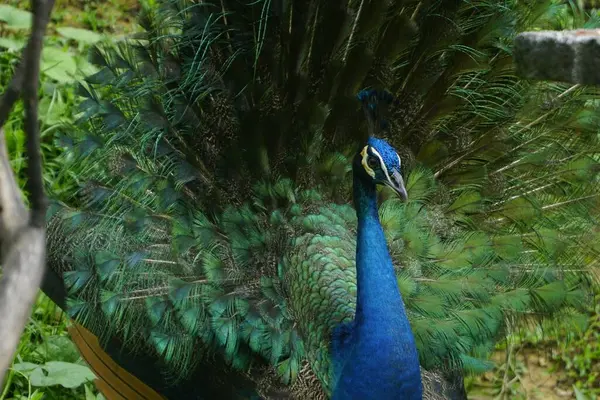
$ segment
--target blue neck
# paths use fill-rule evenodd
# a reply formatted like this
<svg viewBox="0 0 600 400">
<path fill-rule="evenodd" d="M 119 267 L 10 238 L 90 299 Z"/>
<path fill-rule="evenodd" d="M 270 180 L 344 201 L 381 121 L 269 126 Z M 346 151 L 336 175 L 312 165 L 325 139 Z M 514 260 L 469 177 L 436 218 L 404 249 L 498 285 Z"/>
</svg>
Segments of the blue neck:
<svg viewBox="0 0 600 400">
<path fill-rule="evenodd" d="M 350 348 L 334 392 L 334 399 L 360 398 L 365 399 L 422 399 L 422 393 L 419 360 L 413 335 L 399 290 L 393 266 L 382 227 L 379 220 L 375 185 L 354 173 L 354 198 L 358 221 L 356 262 L 357 274 L 357 305 Z"/>
<path fill-rule="evenodd" d="M 391 315 L 401 315 L 405 321 L 404 326 L 410 329 L 401 297 L 398 287 L 391 257 L 389 253 L 384 233 L 379 220 L 376 191 L 375 185 L 355 176 L 354 183 L 354 196 L 358 222 L 356 261 L 357 273 L 357 289 L 356 328 L 360 330 L 364 329 L 370 332 L 381 327 L 382 323 L 387 324 Z"/>
</svg>

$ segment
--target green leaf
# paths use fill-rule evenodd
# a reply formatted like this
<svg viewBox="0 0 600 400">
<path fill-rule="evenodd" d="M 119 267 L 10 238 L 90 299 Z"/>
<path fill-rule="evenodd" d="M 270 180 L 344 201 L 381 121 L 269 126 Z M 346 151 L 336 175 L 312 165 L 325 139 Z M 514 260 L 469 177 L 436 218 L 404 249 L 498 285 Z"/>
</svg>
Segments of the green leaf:
<svg viewBox="0 0 600 400">
<path fill-rule="evenodd" d="M 20 372 L 29 378 L 32 386 L 39 387 L 44 387 L 60 385 L 66 388 L 76 388 L 89 381 L 93 381 L 96 377 L 88 367 L 79 364 L 57 361 L 50 361 L 42 365 L 26 362 L 13 364 L 13 369 Z"/>
<path fill-rule="evenodd" d="M 84 387 L 85 387 L 85 400 L 106 400 L 104 396 L 100 393 L 96 395 L 94 394 L 93 389 L 93 385 L 86 384 Z"/>
<path fill-rule="evenodd" d="M 41 390 L 37 389 L 32 393 L 27 395 L 28 396 L 22 395 L 16 395 L 18 396 L 10 399 L 19 400 L 40 400 L 44 399 L 46 395 L 44 391 L 39 391 Z"/>
<path fill-rule="evenodd" d="M 76 388 L 89 381 L 93 381 L 96 377 L 88 367 L 82 365 L 57 361 L 51 361 L 32 371 L 31 375 L 29 376 L 32 386 L 41 387 L 54 386 L 59 385 L 68 388 Z"/>
<path fill-rule="evenodd" d="M 86 58 L 82 57 L 76 57 L 75 60 L 77 64 L 77 68 L 81 76 L 83 77 L 92 75 L 98 72 L 98 68 L 89 62 Z"/>
<path fill-rule="evenodd" d="M 27 375 L 37 368 L 39 368 L 39 365 L 34 363 L 26 362 L 20 362 L 22 363 L 17 363 L 13 364 L 12 369 L 19 372 L 24 373 L 22 374 Z"/>
<path fill-rule="evenodd" d="M 44 343 L 40 344 L 34 351 L 34 354 L 45 360 L 50 360 L 67 362 L 72 363 L 77 362 L 80 358 L 79 352 L 73 342 L 66 336 L 50 336 L 45 339 Z"/>
<path fill-rule="evenodd" d="M 28 11 L 22 10 L 11 6 L 5 5 L 0 5 L 0 21 L 5 22 L 7 27 L 14 29 L 29 29 L 31 25 L 32 21 L 32 13 Z"/>
<path fill-rule="evenodd" d="M 573 385 L 574 392 L 576 397 L 576 400 L 588 400 L 588 397 L 575 385 Z"/>
<path fill-rule="evenodd" d="M 77 64 L 73 55 L 66 51 L 57 48 L 49 47 L 45 47 L 42 52 L 42 56 L 41 71 L 47 76 L 61 83 L 69 83 L 73 81 L 77 74 Z"/>
<path fill-rule="evenodd" d="M 103 39 L 102 35 L 92 31 L 85 29 L 70 27 L 59 27 L 55 29 L 58 33 L 68 39 L 74 40 L 82 43 L 89 44 L 95 44 Z"/>
<path fill-rule="evenodd" d="M 89 387 L 89 385 L 86 385 L 84 386 L 85 390 L 85 400 L 96 400 L 97 398 Z"/>
<path fill-rule="evenodd" d="M 56 96 L 45 96 L 40 100 L 39 109 L 39 113 L 42 117 L 44 123 L 50 125 L 55 125 L 59 123 L 64 119 L 69 117 L 70 110 L 67 105 L 62 99 L 61 94 L 57 91 L 55 91 Z"/>
<path fill-rule="evenodd" d="M 45 398 L 46 394 L 42 391 L 40 391 L 36 389 L 32 394 L 27 400 L 41 400 Z"/>
<path fill-rule="evenodd" d="M 4 48 L 13 51 L 17 51 L 22 49 L 25 45 L 25 41 L 11 38 L 0 37 L 0 48 Z"/>
</svg>

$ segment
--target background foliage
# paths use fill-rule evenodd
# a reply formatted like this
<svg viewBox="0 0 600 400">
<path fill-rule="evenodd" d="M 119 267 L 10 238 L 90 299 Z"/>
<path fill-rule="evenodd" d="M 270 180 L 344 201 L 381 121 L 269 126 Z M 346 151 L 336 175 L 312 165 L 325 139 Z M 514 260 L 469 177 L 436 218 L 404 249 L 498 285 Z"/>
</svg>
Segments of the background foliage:
<svg viewBox="0 0 600 400">
<path fill-rule="evenodd" d="M 517 399 L 596 398 L 600 396 L 600 306 L 597 301 L 590 308 L 591 322 L 580 329 L 572 326 L 546 326 L 542 329 L 532 330 L 525 326 L 519 335 L 510 338 L 497 349 L 495 371 L 475 380 L 469 379 L 467 383 L 472 399 L 506 398 Z M 86 56 L 89 46 L 102 41 L 117 42 L 124 34 L 135 30 L 135 15 L 138 9 L 137 0 L 92 1 L 88 0 L 57 0 L 42 59 L 41 120 L 47 185 L 57 194 L 72 191 L 78 170 L 64 170 L 56 161 L 59 151 L 54 141 L 62 127 L 62 123 L 71 120 L 78 99 L 72 84 L 79 78 L 94 71 Z M 58 308 L 44 295 L 40 295 L 24 333 L 12 368 L 4 385 L 0 390 L 0 399 L 101 399 L 92 382 L 93 374 L 83 362 L 67 333 L 67 321 Z M 7 85 L 28 32 L 31 17 L 27 10 L 29 1 L 11 0 L 5 5 L 0 5 L 0 91 Z M 14 169 L 19 173 L 24 172 L 24 135 L 22 123 L 22 106 L 18 106 L 5 128 Z M 567 2 L 553 18 L 560 20 L 582 18 L 573 2 Z"/>
<path fill-rule="evenodd" d="M 59 151 L 54 141 L 64 122 L 71 121 L 77 100 L 72 84 L 80 77 L 95 72 L 93 67 L 87 61 L 87 49 L 98 42 L 119 40 L 121 34 L 133 30 L 132 22 L 136 11 L 136 1 L 71 1 L 57 0 L 42 55 L 42 79 L 40 103 L 41 130 L 46 184 L 58 193 L 72 191 L 78 170 L 64 170 L 56 161 Z M 67 320 L 59 309 L 45 295 L 40 294 L 32 313 L 30 320 L 23 333 L 12 368 L 9 372 L 4 386 L 0 390 L 0 399 L 33 399 L 83 399 L 88 400 L 103 399 L 93 384 L 94 375 L 81 359 L 76 347 L 71 341 L 67 332 Z M 29 1 L 11 1 L 0 6 L 0 92 L 4 90 L 11 77 L 29 32 L 31 15 L 28 11 Z M 13 167 L 20 177 L 20 187 L 24 188 L 24 154 L 23 109 L 22 104 L 18 104 L 5 127 L 5 131 Z"/>
</svg>

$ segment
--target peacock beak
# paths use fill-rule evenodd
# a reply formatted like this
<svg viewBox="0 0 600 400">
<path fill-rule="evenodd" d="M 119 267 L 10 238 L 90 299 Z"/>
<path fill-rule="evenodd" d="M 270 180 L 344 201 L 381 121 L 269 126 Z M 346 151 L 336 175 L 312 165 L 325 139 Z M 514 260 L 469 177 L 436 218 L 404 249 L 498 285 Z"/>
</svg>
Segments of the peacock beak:
<svg viewBox="0 0 600 400">
<path fill-rule="evenodd" d="M 403 201 L 407 201 L 408 197 L 407 193 L 401 173 L 396 169 L 391 175 L 389 181 L 385 183 L 396 192 L 400 196 Z"/>
</svg>

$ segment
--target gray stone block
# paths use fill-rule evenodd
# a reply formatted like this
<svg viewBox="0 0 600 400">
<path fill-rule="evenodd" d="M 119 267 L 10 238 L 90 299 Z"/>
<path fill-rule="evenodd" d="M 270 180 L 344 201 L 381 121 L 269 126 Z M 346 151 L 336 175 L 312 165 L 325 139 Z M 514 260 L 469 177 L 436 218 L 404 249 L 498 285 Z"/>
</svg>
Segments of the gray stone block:
<svg viewBox="0 0 600 400">
<path fill-rule="evenodd" d="M 550 31 L 526 32 L 518 35 L 515 40 L 513 54 L 517 75 L 526 79 L 560 81 L 584 84 L 600 84 L 600 29 L 584 29 L 571 31 Z"/>
</svg>

